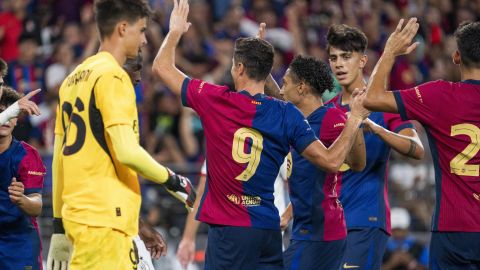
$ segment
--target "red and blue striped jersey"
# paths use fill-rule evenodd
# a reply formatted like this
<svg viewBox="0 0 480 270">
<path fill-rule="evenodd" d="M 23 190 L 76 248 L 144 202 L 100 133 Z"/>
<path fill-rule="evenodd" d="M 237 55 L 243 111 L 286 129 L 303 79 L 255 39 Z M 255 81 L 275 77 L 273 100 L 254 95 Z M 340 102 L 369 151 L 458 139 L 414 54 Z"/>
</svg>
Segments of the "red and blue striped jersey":
<svg viewBox="0 0 480 270">
<path fill-rule="evenodd" d="M 322 241 L 330 241 L 344 239 L 347 233 L 343 209 L 338 197 L 338 185 L 336 173 L 328 173 L 320 169 L 305 159 L 296 151 L 292 149 L 292 171 L 288 181 L 290 197 L 293 209 L 293 222 L 292 239 L 297 240 Z M 314 132 L 327 148 L 335 141 L 342 131 L 345 125 L 346 119 L 345 113 L 338 109 L 333 104 L 329 104 L 319 108 L 312 113 L 307 118 Z"/>
<path fill-rule="evenodd" d="M 388 197 L 388 162 L 391 148 L 375 134 L 364 134 L 366 153 L 366 166 L 364 170 L 360 172 L 354 172 L 347 168 L 341 170 L 342 172 L 338 177 L 341 184 L 339 189 L 340 199 L 344 208 L 347 226 L 348 229 L 359 227 L 374 227 L 382 229 L 388 233 L 391 233 L 390 218 L 390 209 Z M 401 120 L 399 115 L 395 114 L 379 112 L 371 112 L 369 119 L 388 130 L 397 133 L 406 128 L 414 128 L 411 122 Z M 351 111 L 348 105 L 342 105 L 342 93 L 341 93 L 328 102 L 335 104 L 335 106 L 345 112 Z"/>
<path fill-rule="evenodd" d="M 480 232 L 480 117 L 480 80 L 470 80 L 459 82 L 451 82 L 440 80 L 419 85 L 415 88 L 393 92 L 402 119 L 413 119 L 419 121 L 425 129 L 429 140 L 429 146 L 432 154 L 435 172 L 436 188 L 436 203 L 432 223 L 432 231 L 469 232 Z"/>
<path fill-rule="evenodd" d="M 197 215 L 197 219 L 205 223 L 222 225 L 252 227 L 270 229 L 279 229 L 279 216 L 278 211 L 274 205 L 273 187 L 280 167 L 289 151 L 291 146 L 300 153 L 317 138 L 307 121 L 302 114 L 294 105 L 260 94 L 252 96 L 246 91 L 232 91 L 227 87 L 210 84 L 200 80 L 187 78 L 183 83 L 182 90 L 182 104 L 191 107 L 198 113 L 203 125 L 206 139 L 207 179 L 205 190 Z"/>
</svg>

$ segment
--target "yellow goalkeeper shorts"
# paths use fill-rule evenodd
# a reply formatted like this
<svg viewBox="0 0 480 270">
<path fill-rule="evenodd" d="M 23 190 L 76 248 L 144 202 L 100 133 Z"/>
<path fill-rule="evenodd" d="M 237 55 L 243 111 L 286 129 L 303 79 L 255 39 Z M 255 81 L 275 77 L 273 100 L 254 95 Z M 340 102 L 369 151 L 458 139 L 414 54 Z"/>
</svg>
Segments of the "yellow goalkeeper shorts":
<svg viewBox="0 0 480 270">
<path fill-rule="evenodd" d="M 73 252 L 69 266 L 69 270 L 129 270 L 136 269 L 139 261 L 137 249 L 133 241 L 133 238 L 120 231 L 105 227 L 94 227 L 65 220 L 63 220 L 65 231 L 67 236 L 73 244 Z"/>
</svg>

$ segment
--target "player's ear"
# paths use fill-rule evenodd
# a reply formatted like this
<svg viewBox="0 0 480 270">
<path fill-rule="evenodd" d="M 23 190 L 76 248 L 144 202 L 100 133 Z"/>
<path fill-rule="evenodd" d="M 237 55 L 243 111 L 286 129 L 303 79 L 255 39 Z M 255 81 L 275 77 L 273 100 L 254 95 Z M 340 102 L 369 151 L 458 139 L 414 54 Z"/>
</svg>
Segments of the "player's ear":
<svg viewBox="0 0 480 270">
<path fill-rule="evenodd" d="M 365 54 L 363 54 L 360 58 L 360 68 L 363 69 L 368 61 L 368 56 Z"/>
<path fill-rule="evenodd" d="M 127 21 L 120 21 L 122 22 L 118 22 L 116 26 L 116 31 L 117 31 L 119 36 L 122 37 L 126 35 L 126 34 L 128 23 Z"/>
<path fill-rule="evenodd" d="M 461 62 L 461 56 L 458 50 L 456 50 L 452 55 L 452 60 L 455 65 L 459 65 Z"/>
<path fill-rule="evenodd" d="M 238 72 L 239 75 L 243 75 L 245 72 L 245 67 L 243 63 L 238 63 L 236 64 Z"/>
</svg>

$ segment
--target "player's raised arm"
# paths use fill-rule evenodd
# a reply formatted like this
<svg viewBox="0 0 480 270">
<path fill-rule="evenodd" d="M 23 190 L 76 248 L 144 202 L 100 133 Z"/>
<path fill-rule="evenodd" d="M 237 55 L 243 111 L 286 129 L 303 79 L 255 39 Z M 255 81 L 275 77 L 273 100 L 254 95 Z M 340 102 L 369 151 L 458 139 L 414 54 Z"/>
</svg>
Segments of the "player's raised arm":
<svg viewBox="0 0 480 270">
<path fill-rule="evenodd" d="M 328 172 L 337 172 L 345 160 L 347 155 L 350 151 L 355 140 L 357 131 L 359 133 L 359 127 L 364 119 L 368 116 L 370 112 L 364 108 L 363 109 L 362 103 L 365 97 L 365 92 L 357 89 L 352 96 L 353 98 L 351 105 L 351 113 L 342 132 L 335 142 L 327 149 L 318 139 L 305 148 L 305 150 L 301 153 L 303 157 Z"/>
<path fill-rule="evenodd" d="M 400 20 L 394 32 L 392 33 L 387 41 L 383 54 L 377 63 L 373 71 L 367 86 L 367 96 L 364 102 L 364 106 L 368 109 L 374 111 L 378 111 L 398 113 L 398 110 L 393 93 L 387 89 L 387 81 L 395 60 L 395 57 L 401 55 L 411 53 L 417 46 L 419 42 L 412 43 L 412 41 L 417 32 L 419 25 L 416 18 L 411 18 L 404 27 L 404 19 Z"/>
<path fill-rule="evenodd" d="M 26 95 L 10 106 L 4 111 L 0 113 L 0 125 L 4 124 L 11 119 L 17 117 L 20 113 L 22 111 L 26 112 L 30 115 L 40 115 L 40 111 L 37 105 L 32 101 L 30 101 L 30 97 L 31 98 L 41 91 L 41 89 L 37 89 L 35 90 L 30 92 Z"/>
<path fill-rule="evenodd" d="M 181 94 L 182 85 L 184 80 L 187 76 L 175 66 L 175 54 L 176 48 L 181 37 L 189 28 L 191 24 L 187 21 L 189 10 L 188 0 L 174 0 L 174 7 L 171 14 L 169 27 L 169 31 L 164 40 L 155 58 L 152 66 L 152 70 L 167 86 L 171 90 L 177 95 Z"/>
</svg>

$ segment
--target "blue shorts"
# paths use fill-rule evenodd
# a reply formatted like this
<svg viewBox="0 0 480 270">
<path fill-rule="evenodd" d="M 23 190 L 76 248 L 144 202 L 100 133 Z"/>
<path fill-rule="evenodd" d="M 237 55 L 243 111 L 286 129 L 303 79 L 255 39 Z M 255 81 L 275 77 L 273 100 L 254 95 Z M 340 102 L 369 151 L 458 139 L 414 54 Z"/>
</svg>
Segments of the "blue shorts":
<svg viewBox="0 0 480 270">
<path fill-rule="evenodd" d="M 339 268 L 346 246 L 346 239 L 334 241 L 308 241 L 292 240 L 288 248 L 284 253 L 284 270 L 330 270 Z"/>
<path fill-rule="evenodd" d="M 368 228 L 357 228 L 348 230 L 346 249 L 343 260 L 339 269 L 374 270 L 378 270 L 381 268 L 383 256 L 385 252 L 386 246 L 389 236 L 386 232 L 379 228 L 370 227 Z"/>
<path fill-rule="evenodd" d="M 430 246 L 430 270 L 441 270 L 445 269 L 452 270 L 480 270 L 480 233 L 470 232 L 433 232 L 432 234 Z"/>
<path fill-rule="evenodd" d="M 0 231 L 0 269 L 5 270 L 23 270 L 25 269 L 38 270 L 42 269 L 41 262 L 41 245 L 39 235 L 37 230 L 33 228 L 25 230 L 4 231 Z"/>
<path fill-rule="evenodd" d="M 283 270 L 282 245 L 282 239 L 280 230 L 273 230 L 244 227 L 225 226 L 209 225 L 208 238 L 206 253 L 205 270 L 254 270 Z"/>
</svg>

